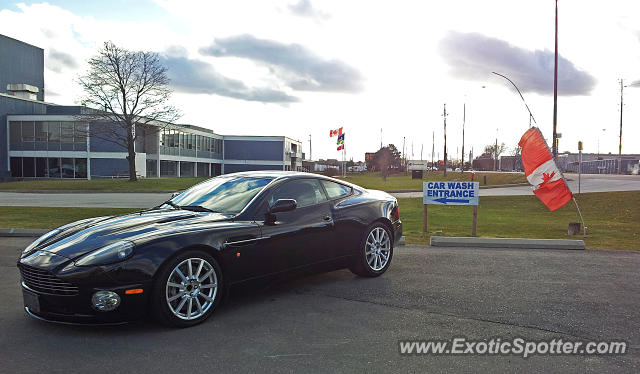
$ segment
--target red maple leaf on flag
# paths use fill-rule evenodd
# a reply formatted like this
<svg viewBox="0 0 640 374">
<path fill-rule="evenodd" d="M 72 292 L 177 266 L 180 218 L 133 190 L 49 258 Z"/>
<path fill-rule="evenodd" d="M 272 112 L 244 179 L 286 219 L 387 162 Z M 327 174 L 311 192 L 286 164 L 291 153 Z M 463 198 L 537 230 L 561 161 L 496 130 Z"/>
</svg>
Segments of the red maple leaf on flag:
<svg viewBox="0 0 640 374">
<path fill-rule="evenodd" d="M 543 185 L 547 183 L 554 177 L 555 173 L 555 171 L 550 174 L 546 173 L 543 173 L 543 182 L 539 185 Z"/>
</svg>

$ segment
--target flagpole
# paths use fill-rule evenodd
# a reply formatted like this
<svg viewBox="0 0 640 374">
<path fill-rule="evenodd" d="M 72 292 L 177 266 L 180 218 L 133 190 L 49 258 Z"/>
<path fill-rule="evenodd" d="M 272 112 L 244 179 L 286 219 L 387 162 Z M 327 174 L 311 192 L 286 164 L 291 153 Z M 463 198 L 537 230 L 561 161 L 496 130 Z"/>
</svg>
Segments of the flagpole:
<svg viewBox="0 0 640 374">
<path fill-rule="evenodd" d="M 576 199 L 574 195 L 573 197 L 573 200 L 575 204 L 579 214 L 580 218 L 582 222 L 583 228 L 583 237 L 587 238 L 586 237 L 586 231 L 587 227 L 585 225 L 582 214 Z"/>
<path fill-rule="evenodd" d="M 346 179 L 346 173 L 347 175 L 346 168 L 346 150 L 344 144 L 343 145 L 343 175 Z"/>
</svg>

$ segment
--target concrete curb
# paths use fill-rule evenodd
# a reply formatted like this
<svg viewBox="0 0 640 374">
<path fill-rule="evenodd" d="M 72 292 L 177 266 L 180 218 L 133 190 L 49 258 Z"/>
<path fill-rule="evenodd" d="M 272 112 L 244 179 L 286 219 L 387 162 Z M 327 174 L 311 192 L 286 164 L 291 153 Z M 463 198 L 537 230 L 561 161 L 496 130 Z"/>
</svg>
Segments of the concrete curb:
<svg viewBox="0 0 640 374">
<path fill-rule="evenodd" d="M 49 229 L 24 229 L 4 228 L 0 228 L 0 237 L 38 237 L 50 231 Z"/>
<path fill-rule="evenodd" d="M 486 248 L 517 248 L 542 249 L 584 250 L 586 247 L 583 240 L 542 239 L 506 238 L 487 238 L 465 237 L 451 237 L 431 236 L 429 245 L 439 247 L 463 247 Z"/>
</svg>

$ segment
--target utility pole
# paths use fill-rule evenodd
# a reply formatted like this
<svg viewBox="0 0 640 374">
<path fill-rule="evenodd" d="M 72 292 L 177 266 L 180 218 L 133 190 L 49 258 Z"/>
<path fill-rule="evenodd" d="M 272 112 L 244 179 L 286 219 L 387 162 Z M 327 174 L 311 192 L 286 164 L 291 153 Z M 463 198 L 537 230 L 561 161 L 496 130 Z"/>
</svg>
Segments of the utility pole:
<svg viewBox="0 0 640 374">
<path fill-rule="evenodd" d="M 380 130 L 381 138 L 380 149 L 384 148 L 383 147 L 383 142 L 382 131 L 382 127 Z"/>
<path fill-rule="evenodd" d="M 553 120 L 553 159 L 557 158 L 557 101 L 557 88 L 558 58 L 558 1 L 556 0 L 555 3 L 555 53 L 554 76 L 554 97 Z"/>
<path fill-rule="evenodd" d="M 424 144 L 422 144 L 421 147 L 420 160 L 423 160 L 423 152 Z"/>
<path fill-rule="evenodd" d="M 432 144 L 431 161 L 432 161 L 431 166 L 433 172 L 434 160 L 435 142 L 435 131 L 432 131 Z"/>
<path fill-rule="evenodd" d="M 406 158 L 405 149 L 405 143 L 406 137 L 403 137 L 402 159 L 402 163 L 406 166 L 406 161 L 405 163 Z"/>
<path fill-rule="evenodd" d="M 498 148 L 498 144 L 497 139 L 498 129 L 496 129 L 496 136 L 494 154 L 495 154 L 494 163 L 494 171 L 497 171 L 497 166 Z"/>
<path fill-rule="evenodd" d="M 462 144 L 461 163 L 461 170 L 463 173 L 464 169 L 464 149 L 465 131 L 466 111 L 466 101 L 463 105 L 463 117 L 462 136 Z"/>
<path fill-rule="evenodd" d="M 446 176 L 447 168 L 447 154 L 446 135 L 446 119 L 447 115 L 446 110 L 446 102 L 444 105 L 443 120 L 444 118 L 444 159 L 443 157 L 444 165 L 444 176 Z"/>
<path fill-rule="evenodd" d="M 621 155 L 622 139 L 622 135 L 623 113 L 623 87 L 624 89 L 623 79 L 620 79 L 620 122 L 619 143 L 619 155 L 618 170 L 618 174 L 621 174 Z"/>
<path fill-rule="evenodd" d="M 310 133 L 309 138 L 309 160 L 312 160 L 312 143 L 311 139 L 312 137 Z"/>
</svg>

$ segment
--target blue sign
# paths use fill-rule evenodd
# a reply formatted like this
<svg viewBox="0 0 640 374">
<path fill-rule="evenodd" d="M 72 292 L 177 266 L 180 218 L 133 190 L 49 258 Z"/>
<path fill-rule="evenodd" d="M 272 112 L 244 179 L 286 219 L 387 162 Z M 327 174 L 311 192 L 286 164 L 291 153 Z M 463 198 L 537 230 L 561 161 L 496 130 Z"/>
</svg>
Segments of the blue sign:
<svg viewBox="0 0 640 374">
<path fill-rule="evenodd" d="M 423 182 L 423 204 L 440 205 L 478 205 L 479 199 L 479 182 Z"/>
</svg>

